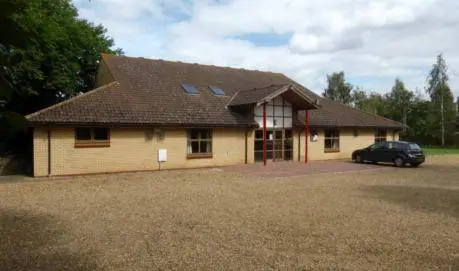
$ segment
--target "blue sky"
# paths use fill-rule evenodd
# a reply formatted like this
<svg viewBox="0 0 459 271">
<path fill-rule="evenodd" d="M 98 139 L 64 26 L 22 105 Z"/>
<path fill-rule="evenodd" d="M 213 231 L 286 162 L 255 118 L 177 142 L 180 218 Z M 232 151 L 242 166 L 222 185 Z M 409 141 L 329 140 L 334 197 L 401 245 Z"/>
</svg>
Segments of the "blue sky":
<svg viewBox="0 0 459 271">
<path fill-rule="evenodd" d="M 441 52 L 445 55 L 450 74 L 450 85 L 456 96 L 459 95 L 459 26 L 459 1 L 451 0 L 327 0 L 315 1 L 293 0 L 142 0 L 73 0 L 74 5 L 78 8 L 81 17 L 98 24 L 103 24 L 108 30 L 108 34 L 115 39 L 117 47 L 121 47 L 128 55 L 243 68 L 282 72 L 318 93 L 322 92 L 326 82 L 326 75 L 335 71 L 343 70 L 351 83 L 368 91 L 386 92 L 390 90 L 396 77 L 400 77 L 411 90 L 424 89 L 427 74 L 433 63 L 437 54 Z"/>
</svg>

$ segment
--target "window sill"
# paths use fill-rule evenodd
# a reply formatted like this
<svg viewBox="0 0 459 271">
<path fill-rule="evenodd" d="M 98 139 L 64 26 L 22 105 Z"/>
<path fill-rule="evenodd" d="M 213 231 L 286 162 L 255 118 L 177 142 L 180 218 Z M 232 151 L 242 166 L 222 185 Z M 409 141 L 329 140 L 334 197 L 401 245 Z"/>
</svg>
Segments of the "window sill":
<svg viewBox="0 0 459 271">
<path fill-rule="evenodd" d="M 211 153 L 196 153 L 194 154 L 187 154 L 187 159 L 206 159 L 213 158 L 213 154 Z"/>
<path fill-rule="evenodd" d="M 339 153 L 340 151 L 340 149 L 325 149 L 324 152 L 327 153 Z"/>
<path fill-rule="evenodd" d="M 77 148 L 106 148 L 110 147 L 110 143 L 75 143 L 74 147 Z"/>
</svg>

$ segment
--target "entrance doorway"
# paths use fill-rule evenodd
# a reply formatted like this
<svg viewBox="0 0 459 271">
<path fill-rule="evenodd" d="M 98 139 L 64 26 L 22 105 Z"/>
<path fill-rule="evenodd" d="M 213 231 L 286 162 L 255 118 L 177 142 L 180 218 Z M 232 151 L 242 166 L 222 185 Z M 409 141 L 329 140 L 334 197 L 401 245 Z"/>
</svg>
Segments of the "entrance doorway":
<svg viewBox="0 0 459 271">
<path fill-rule="evenodd" d="M 292 129 L 267 129 L 266 133 L 267 153 L 267 159 L 273 161 L 287 161 L 293 159 L 293 133 Z M 256 130 L 255 133 L 254 156 L 256 162 L 263 162 L 263 130 Z"/>
</svg>

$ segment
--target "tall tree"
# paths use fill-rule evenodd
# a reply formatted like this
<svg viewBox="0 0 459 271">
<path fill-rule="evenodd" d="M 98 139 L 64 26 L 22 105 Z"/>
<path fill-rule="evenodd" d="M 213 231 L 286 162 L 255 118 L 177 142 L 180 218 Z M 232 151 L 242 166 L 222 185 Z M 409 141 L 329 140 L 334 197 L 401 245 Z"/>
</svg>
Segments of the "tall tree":
<svg viewBox="0 0 459 271">
<path fill-rule="evenodd" d="M 366 92 L 360 87 L 356 87 L 358 88 L 353 89 L 352 94 L 352 100 L 354 107 L 359 109 L 362 110 L 366 110 L 366 109 L 368 102 L 368 98 Z"/>
<path fill-rule="evenodd" d="M 3 0 L 0 9 L 0 61 L 0 124 L 0 132 L 4 134 L 9 133 L 18 121 L 5 121 L 15 119 L 19 116 L 35 111 L 92 88 L 99 59 L 102 52 L 120 54 L 121 50 L 112 48 L 114 44 L 113 40 L 106 35 L 106 29 L 100 25 L 95 25 L 79 18 L 76 8 L 72 5 L 70 0 Z"/>
<path fill-rule="evenodd" d="M 323 94 L 323 96 L 327 98 L 335 101 L 339 101 L 346 105 L 352 105 L 352 92 L 351 94 L 353 88 L 351 84 L 345 81 L 345 75 L 343 71 L 339 71 L 341 72 L 336 72 L 331 75 L 327 75 L 327 81 L 328 85 Z"/>
<path fill-rule="evenodd" d="M 392 119 L 397 120 L 403 123 L 403 131 L 406 131 L 407 121 L 407 117 L 408 113 L 412 110 L 412 105 L 414 97 L 414 93 L 406 89 L 403 81 L 396 77 L 395 83 L 391 91 L 388 96 L 388 102 L 390 107 L 391 115 L 390 113 Z"/>
<path fill-rule="evenodd" d="M 442 54 L 439 54 L 427 78 L 427 84 L 426 91 L 429 95 L 433 104 L 434 112 L 438 117 L 439 122 L 440 126 L 441 140 L 441 145 L 445 147 L 445 142 L 447 135 L 446 127 L 451 125 L 454 121 L 455 117 L 455 113 L 454 98 L 452 93 L 448 85 L 449 78 L 447 74 L 447 67 L 446 63 Z"/>
</svg>

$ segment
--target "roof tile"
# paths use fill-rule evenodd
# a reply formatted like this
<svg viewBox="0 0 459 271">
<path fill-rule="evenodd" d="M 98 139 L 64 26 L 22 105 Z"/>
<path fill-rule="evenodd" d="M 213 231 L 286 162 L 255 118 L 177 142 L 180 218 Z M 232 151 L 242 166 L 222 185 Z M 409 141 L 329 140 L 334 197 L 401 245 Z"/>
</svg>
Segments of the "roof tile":
<svg viewBox="0 0 459 271">
<path fill-rule="evenodd" d="M 312 97 L 318 100 L 321 108 L 311 111 L 311 125 L 320 126 L 357 126 L 384 127 L 401 127 L 400 123 L 388 120 L 378 116 L 368 114 L 332 101 L 320 97 L 291 79 L 279 73 L 265 72 L 195 64 L 119 56 L 104 55 L 102 60 L 107 66 L 113 77 L 116 81 L 86 93 L 27 116 L 30 124 L 108 124 L 141 125 L 238 126 L 255 125 L 254 120 L 233 111 L 226 105 L 255 101 L 260 95 L 264 95 L 277 90 L 280 86 L 290 84 L 305 92 L 308 97 Z M 198 91 L 198 95 L 188 95 L 182 88 L 183 83 L 193 84 Z M 226 95 L 222 96 L 215 95 L 208 89 L 209 85 L 224 89 Z M 234 97 L 239 90 L 244 94 Z"/>
</svg>

